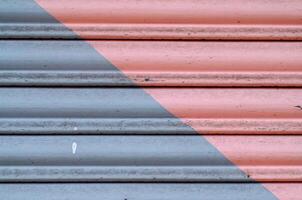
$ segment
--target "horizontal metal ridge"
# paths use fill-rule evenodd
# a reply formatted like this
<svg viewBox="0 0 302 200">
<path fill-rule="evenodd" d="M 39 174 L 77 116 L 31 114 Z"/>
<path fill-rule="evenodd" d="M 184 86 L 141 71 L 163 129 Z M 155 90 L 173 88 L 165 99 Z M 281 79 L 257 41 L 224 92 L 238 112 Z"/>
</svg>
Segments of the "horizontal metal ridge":
<svg viewBox="0 0 302 200">
<path fill-rule="evenodd" d="M 181 200 L 187 199 L 194 200 L 198 200 L 202 197 L 203 200 L 243 200 L 260 200 L 267 199 L 267 193 L 259 189 L 260 188 L 258 184 L 242 184 L 238 183 L 228 184 L 211 184 L 207 183 L 205 184 L 1 184 L 0 191 L 1 197 L 7 200 L 41 200 L 42 197 L 45 200 L 67 200 L 77 199 L 94 200 L 100 199 L 105 200 L 113 200 L 117 199 L 122 200 Z M 284 199 L 299 200 L 300 196 L 298 191 L 302 189 L 302 184 L 298 183 L 292 184 L 265 184 L 269 187 L 275 189 L 280 187 L 282 190 L 280 197 L 287 197 Z"/>
<path fill-rule="evenodd" d="M 64 24 L 68 27 L 81 36 L 86 39 L 97 39 L 140 40 L 272 40 L 285 40 L 289 41 L 302 40 L 302 25 L 219 25 L 171 24 L 100 24 Z M 54 24 L 10 24 L 0 23 L 0 38 L 5 39 L 78 39 L 78 36 L 69 30 L 60 25 Z"/>
<path fill-rule="evenodd" d="M 131 86 L 135 84 L 141 86 L 184 86 L 188 87 L 205 86 L 228 87 L 232 86 L 241 87 L 259 87 L 263 86 L 294 87 L 302 86 L 302 42 L 201 42 L 127 41 L 87 41 L 90 45 L 94 47 L 95 51 L 86 43 L 82 41 L 30 41 L 22 40 L 18 41 L 11 40 L 7 41 L 0 41 L 1 48 L 0 53 L 0 86 Z M 108 68 L 108 61 L 115 66 Z M 102 55 L 106 58 L 101 59 Z"/>
<path fill-rule="evenodd" d="M 301 153 L 302 137 L 296 136 L 213 136 L 206 137 L 209 141 L 222 140 L 225 147 L 230 147 L 231 143 L 239 148 L 230 148 L 227 153 L 229 158 L 239 166 L 245 173 L 229 163 L 214 149 L 205 148 L 206 141 L 197 136 L 68 136 L 0 136 L 0 182 L 251 182 L 255 180 L 265 182 L 302 181 L 302 165 Z"/>
<path fill-rule="evenodd" d="M 193 119 L 187 118 L 183 120 L 187 123 L 182 123 L 179 119 L 171 118 L 143 118 L 139 119 L 127 118 L 112 119 L 106 118 L 76 118 L 72 119 L 68 118 L 0 118 L 0 134 L 37 134 L 41 135 L 48 134 L 65 134 L 80 135 L 93 134 L 108 135 L 113 134 L 136 135 L 147 134 L 156 135 L 160 135 L 164 134 L 169 135 L 185 135 L 197 134 L 185 124 L 193 125 L 196 130 L 203 134 L 270 134 L 302 134 L 302 123 L 301 119 L 215 119 L 211 118 L 205 119 Z"/>
<path fill-rule="evenodd" d="M 98 39 L 175 39 L 190 40 L 211 39 L 254 40 L 252 39 L 273 40 L 302 40 L 301 1 L 297 0 L 288 1 L 284 0 L 274 1 L 273 0 L 265 1 L 258 0 L 245 2 L 236 0 L 202 1 L 189 0 L 184 2 L 179 0 L 151 2 L 147 0 L 139 1 L 121 1 L 115 0 L 110 2 L 93 0 L 87 2 L 64 0 L 59 3 L 52 1 L 42 0 L 38 0 L 34 3 L 28 0 L 21 3 L 13 1 L 12 2 L 2 0 L 0 10 L 0 33 L 2 38 L 77 38 L 76 34 L 83 38 Z M 64 24 L 67 28 L 61 25 Z"/>
<path fill-rule="evenodd" d="M 242 72 L 238 71 L 228 72 L 186 72 L 184 68 L 184 72 L 178 72 L 174 71 L 168 72 L 156 73 L 148 71 L 138 72 L 126 72 L 128 77 L 121 76 L 120 72 L 92 71 L 85 70 L 81 71 L 77 70 L 62 71 L 40 70 L 0 70 L 0 85 L 3 86 L 133 86 L 129 79 L 144 87 L 168 86 L 189 87 L 199 87 L 197 86 L 212 87 L 216 86 L 219 87 L 263 87 L 265 86 L 272 87 L 276 86 L 281 87 L 297 87 L 302 86 L 302 72 L 263 72 L 259 71 L 249 72 Z"/>
<path fill-rule="evenodd" d="M 146 167 L 142 166 L 134 167 L 119 167 L 111 166 L 105 167 L 83 166 L 78 166 L 74 167 L 70 166 L 55 166 L 51 167 L 47 166 L 23 167 L 8 166 L 6 167 L 0 167 L 0 182 L 16 182 L 18 183 L 25 182 L 92 182 L 153 182 L 157 183 L 162 182 L 198 182 L 222 182 L 220 183 L 231 182 L 251 183 L 255 182 L 251 178 L 261 182 L 302 182 L 302 166 L 290 167 L 286 166 L 270 167 L 242 167 L 243 170 L 247 170 L 251 173 L 247 175 L 238 173 L 238 169 L 235 167 L 227 167 L 223 166 L 217 167 L 210 166 L 204 167 L 175 167 L 171 166 L 163 167 Z"/>
<path fill-rule="evenodd" d="M 0 134 L 7 134 L 196 134 L 187 124 L 202 134 L 302 134 L 302 111 L 301 107 L 302 89 L 231 89 L 171 88 L 153 88 L 149 89 L 133 88 L 11 88 L 0 88 Z M 174 114 L 178 119 L 167 113 L 165 109 Z M 161 107 L 160 104 L 166 108 Z"/>
<path fill-rule="evenodd" d="M 156 23 L 160 24 L 164 23 L 175 24 L 252 24 L 296 24 L 301 25 L 301 1 L 297 0 L 288 1 L 284 0 L 275 1 L 271 0 L 266 1 L 258 0 L 244 2 L 236 0 L 216 0 L 215 2 L 203 0 L 199 1 L 191 0 L 184 1 L 174 0 L 167 2 L 163 0 L 158 0 L 154 3 L 147 0 L 138 1 L 134 0 L 122 1 L 118 0 L 106 1 L 91 0 L 87 2 L 76 0 L 63 0 L 60 2 L 56 2 L 48 0 L 36 0 L 36 3 L 46 11 L 61 21 L 72 23 L 103 23 L 108 24 L 112 23 L 116 24 L 121 23 L 123 24 L 128 23 L 133 24 L 137 23 L 142 24 Z M 39 22 L 43 16 L 43 21 L 46 21 L 44 13 L 37 9 L 37 5 L 32 5 L 31 1 L 27 0 L 23 3 L 19 2 L 9 2 L 1 0 L 3 4 L 2 8 L 2 21 L 7 23 L 11 21 L 16 22 Z M 30 10 L 22 10 L 23 7 L 26 7 Z M 233 12 L 236 8 L 236 13 Z"/>
</svg>

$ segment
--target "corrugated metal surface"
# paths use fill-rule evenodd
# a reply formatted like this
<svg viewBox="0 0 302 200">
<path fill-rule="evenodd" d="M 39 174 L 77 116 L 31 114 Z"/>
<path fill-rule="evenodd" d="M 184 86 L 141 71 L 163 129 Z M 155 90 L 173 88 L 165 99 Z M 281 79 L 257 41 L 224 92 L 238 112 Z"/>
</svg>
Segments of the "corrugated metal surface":
<svg viewBox="0 0 302 200">
<path fill-rule="evenodd" d="M 0 134 L 21 134 L 109 134 L 197 134 L 192 129 L 188 129 L 188 124 L 202 134 L 302 134 L 302 111 L 301 107 L 302 89 L 247 89 L 189 88 L 176 89 L 172 88 L 150 88 L 143 90 L 136 88 L 14 88 L 9 88 L 0 88 L 1 101 L 0 108 Z M 166 112 L 154 99 L 158 101 L 175 116 Z M 176 116 L 182 119 L 180 120 L 174 117 Z"/>
<path fill-rule="evenodd" d="M 0 26 L 1 32 L 1 37 L 6 38 L 14 37 L 21 38 L 46 38 L 50 37 L 57 38 L 74 38 L 77 36 L 63 27 L 49 20 L 37 7 L 40 6 L 45 9 L 58 20 L 66 25 L 77 34 L 84 38 L 95 39 L 182 39 L 190 40 L 195 39 L 213 39 L 220 40 L 224 39 L 237 40 L 255 40 L 259 39 L 264 40 L 273 40 L 277 39 L 288 40 L 302 40 L 302 26 L 302 4 L 300 0 L 219 0 L 212 1 L 202 0 L 188 0 L 184 1 L 180 0 L 171 0 L 167 1 L 161 0 L 143 0 L 139 1 L 135 0 L 114 0 L 108 1 L 90 0 L 86 1 L 78 0 L 62 0 L 58 1 L 46 0 L 35 0 L 38 5 L 34 5 L 28 1 L 21 1 L 22 5 L 18 4 L 19 0 L 2 0 L 0 10 L 2 21 L 6 22 Z M 6 23 L 8 22 L 13 22 L 17 24 Z"/>
<path fill-rule="evenodd" d="M 257 180 L 263 182 L 302 182 L 302 157 L 302 136 L 224 136 L 209 136 L 209 139 L 219 141 L 226 147 L 236 144 L 236 148 L 229 148 L 228 155 L 244 171 L 249 173 L 244 173 L 235 166 L 226 161 L 224 157 L 217 153 L 214 148 L 205 148 L 208 144 L 198 136 L 78 136 L 2 136 L 0 154 L 0 182 L 130 182 L 253 182 Z"/>
<path fill-rule="evenodd" d="M 31 200 L 40 199 L 73 200 L 120 199 L 125 200 L 220 199 L 278 199 L 291 200 L 302 199 L 302 42 L 302 2 L 298 0 L 251 0 L 180 1 L 176 0 L 134 1 L 116 0 L 112 1 L 82 0 L 0 0 L 0 97 L 0 198 L 7 200 Z"/>
<path fill-rule="evenodd" d="M 101 60 L 97 54 L 88 50 L 88 44 L 84 45 L 82 41 L 22 41 L 11 40 L 7 41 L 0 41 L 0 84 L 20 86 L 25 85 L 37 85 L 92 86 L 134 86 L 130 80 L 142 86 L 240 86 L 280 86 L 284 87 L 295 86 L 302 86 L 302 42 L 201 42 L 159 41 L 87 41 L 90 45 L 121 69 L 125 76 L 115 69 L 109 67 L 106 59 Z"/>
</svg>

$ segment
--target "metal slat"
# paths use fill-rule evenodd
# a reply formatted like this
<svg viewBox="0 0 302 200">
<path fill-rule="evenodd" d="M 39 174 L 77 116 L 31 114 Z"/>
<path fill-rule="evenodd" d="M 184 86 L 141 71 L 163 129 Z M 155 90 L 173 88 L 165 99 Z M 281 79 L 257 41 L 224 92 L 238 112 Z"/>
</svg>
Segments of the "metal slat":
<svg viewBox="0 0 302 200">
<path fill-rule="evenodd" d="M 281 87 L 295 87 L 302 86 L 302 42 L 239 42 L 168 42 L 162 41 L 158 42 L 142 41 L 90 41 L 86 43 L 82 41 L 10 41 L 0 41 L 0 85 L 5 86 L 132 86 L 136 84 L 142 86 L 168 86 L 187 87 L 206 86 L 227 87 L 231 86 L 242 87 L 276 86 Z"/>
<path fill-rule="evenodd" d="M 273 196 L 268 194 L 268 192 L 259 190 L 259 184 L 242 184 L 238 183 L 230 184 L 210 184 L 205 184 L 18 184 L 1 184 L 0 191 L 1 197 L 7 200 L 79 200 L 95 200 L 99 199 L 106 200 L 178 200 L 188 199 L 193 200 L 218 200 L 224 199 L 225 200 L 252 200 L 275 199 Z M 279 197 L 283 199 L 298 200 L 301 198 L 297 194 L 302 187 L 301 184 L 269 184 L 270 187 L 282 187 L 284 193 Z"/>
<path fill-rule="evenodd" d="M 7 134 L 197 134 L 188 125 L 192 127 L 201 134 L 301 134 L 302 128 L 302 116 L 300 100 L 302 96 L 302 89 L 215 89 L 185 88 L 181 89 L 173 88 L 155 88 L 143 90 L 139 88 L 12 88 L 0 88 L 0 134 Z M 165 110 L 162 105 L 181 120 L 176 118 Z"/>
<path fill-rule="evenodd" d="M 19 1 L 14 0 L 10 1 L 2 0 L 0 10 L 1 15 L 0 36 L 2 38 L 79 38 L 67 29 L 55 22 L 58 20 L 70 29 L 83 38 L 96 39 L 171 39 L 194 40 L 206 39 L 217 40 L 302 40 L 301 35 L 302 31 L 301 24 L 301 1 L 297 0 L 293 0 L 289 1 L 283 0 L 276 1 L 272 0 L 267 1 L 257 0 L 250 1 L 230 0 L 208 1 L 204 0 L 200 1 L 191 0 L 183 1 L 177 0 L 167 1 L 159 0 L 151 2 L 147 0 L 139 1 L 132 0 L 128 1 L 102 1 L 92 0 L 85 2 L 78 0 L 63 0 L 59 2 L 48 0 L 38 0 L 34 2 L 31 0 Z M 46 11 L 57 20 L 50 21 L 47 16 Z"/>
<path fill-rule="evenodd" d="M 301 153 L 302 137 L 298 136 L 211 136 L 212 141 L 222 139 L 226 146 L 236 145 L 237 148 L 228 149 L 228 155 L 246 174 L 241 171 L 235 166 L 227 162 L 213 149 L 205 148 L 206 142 L 199 136 L 39 136 L 0 136 L 0 182 L 253 182 L 257 180 L 263 182 L 298 182 L 302 180 L 301 163 L 302 165 Z"/>
<path fill-rule="evenodd" d="M 111 24 L 106 25 L 82 24 L 78 25 L 70 23 L 72 24 L 64 24 L 69 28 L 80 35 L 84 38 L 92 40 L 94 39 L 123 40 L 239 40 L 251 40 L 255 41 L 260 40 L 271 40 L 302 41 L 302 30 L 301 25 L 219 25 L 186 25 L 181 24 L 177 25 L 163 24 L 158 25 L 124 24 L 119 25 Z M 78 39 L 78 36 L 64 27 L 60 24 L 37 24 L 33 23 L 27 24 L 26 23 L 12 24 L 2 23 L 0 26 L 0 38 L 5 39 Z"/>
</svg>

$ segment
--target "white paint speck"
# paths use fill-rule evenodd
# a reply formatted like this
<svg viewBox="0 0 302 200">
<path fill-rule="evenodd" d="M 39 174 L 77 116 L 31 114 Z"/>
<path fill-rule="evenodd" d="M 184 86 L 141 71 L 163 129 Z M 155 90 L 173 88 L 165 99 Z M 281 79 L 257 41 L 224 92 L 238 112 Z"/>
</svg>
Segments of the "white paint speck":
<svg viewBox="0 0 302 200">
<path fill-rule="evenodd" d="M 74 127 L 74 131 L 77 131 L 79 129 L 76 127 Z"/>
<path fill-rule="evenodd" d="M 72 153 L 75 154 L 76 152 L 77 147 L 77 143 L 75 142 L 73 142 L 72 145 Z"/>
</svg>

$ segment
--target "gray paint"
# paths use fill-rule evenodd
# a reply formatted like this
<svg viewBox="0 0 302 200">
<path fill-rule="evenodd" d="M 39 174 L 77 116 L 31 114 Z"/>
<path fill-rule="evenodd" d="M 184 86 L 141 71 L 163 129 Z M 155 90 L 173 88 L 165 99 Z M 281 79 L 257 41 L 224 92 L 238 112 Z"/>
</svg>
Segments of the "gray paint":
<svg viewBox="0 0 302 200">
<path fill-rule="evenodd" d="M 241 172 L 239 175 L 237 168 L 233 166 L 230 167 L 226 166 L 207 166 L 205 167 L 199 166 L 140 166 L 136 167 L 132 166 L 42 166 L 5 166 L 0 168 L 0 176 L 1 174 L 0 182 L 18 183 L 27 182 L 33 182 L 37 183 L 42 182 L 46 182 L 50 183 L 55 182 L 79 182 L 93 183 L 98 182 L 102 183 L 106 182 L 125 183 L 133 182 L 135 183 L 139 182 L 166 183 L 184 183 L 188 182 L 191 183 L 195 182 L 200 183 L 200 182 L 209 183 L 215 182 L 226 183 L 234 182 L 247 183 L 256 183 Z"/>
<path fill-rule="evenodd" d="M 0 134 L 24 134 L 28 135 L 35 134 L 39 135 L 50 134 L 67 134 L 80 135 L 99 134 L 101 135 L 106 134 L 140 135 L 144 134 L 159 135 L 196 135 L 197 133 L 175 118 L 0 118 Z"/>
<path fill-rule="evenodd" d="M 34 0 L 0 0 L 0 23 L 56 23 L 56 21 L 50 16 L 42 9 L 41 9 L 39 5 L 34 2 Z"/>
<path fill-rule="evenodd" d="M 0 38 L 51 38 L 60 38 L 79 39 L 78 36 L 61 24 L 44 10 L 33 0 L 0 0 Z"/>
<path fill-rule="evenodd" d="M 165 110 L 154 100 L 141 89 L 137 88 L 83 88 L 22 88 L 0 88 L 0 118 L 36 118 L 36 120 L 40 120 L 40 118 L 95 118 L 113 119 L 127 118 L 175 118 Z"/>
<path fill-rule="evenodd" d="M 234 166 L 230 166 L 228 162 L 216 152 L 215 148 L 201 148 L 208 145 L 205 140 L 201 141 L 199 136 L 2 136 L 0 142 L 0 182 L 109 182 L 135 182 L 139 181 L 150 182 L 231 182 L 237 181 L 246 182 L 252 181 L 245 174 L 241 172 Z"/>
<path fill-rule="evenodd" d="M 63 72 L 67 71 L 71 72 L 75 71 L 76 72 L 80 70 L 85 72 L 86 71 L 91 72 L 100 71 L 105 73 L 109 71 L 118 73 L 119 72 L 116 68 L 97 52 L 87 43 L 83 41 L 76 41 L 38 40 L 37 41 L 23 40 L 18 41 L 14 40 L 2 40 L 0 43 L 1 48 L 0 51 L 0 71 L 30 71 L 43 71 L 50 72 L 54 71 Z"/>
<path fill-rule="evenodd" d="M 71 165 L 90 166 L 172 166 L 223 166 L 228 165 L 214 149 L 204 149 L 201 147 L 208 144 L 204 141 L 200 141 L 200 136 L 194 136 L 1 136 L 0 145 L 0 166 L 6 165 L 11 166 L 19 165 L 22 166 L 26 165 L 33 166 L 53 166 L 60 165 L 67 166 Z M 72 153 L 72 143 L 77 143 L 76 153 Z"/>
<path fill-rule="evenodd" d="M 242 184 L 238 183 L 230 184 L 212 184 L 206 183 L 204 184 L 1 184 L 0 193 L 1 197 L 6 200 L 84 200 L 157 200 L 225 200 L 265 200 L 270 199 L 267 194 L 259 190 L 258 184 Z"/>
<path fill-rule="evenodd" d="M 133 86 L 132 82 L 103 57 L 94 50 L 90 45 L 83 41 L 64 41 L 48 40 L 26 41 L 2 40 L 0 43 L 0 85 L 14 86 L 30 86 L 35 85 L 39 86 L 44 85 L 66 85 L 79 86 L 96 85 Z"/>
</svg>

